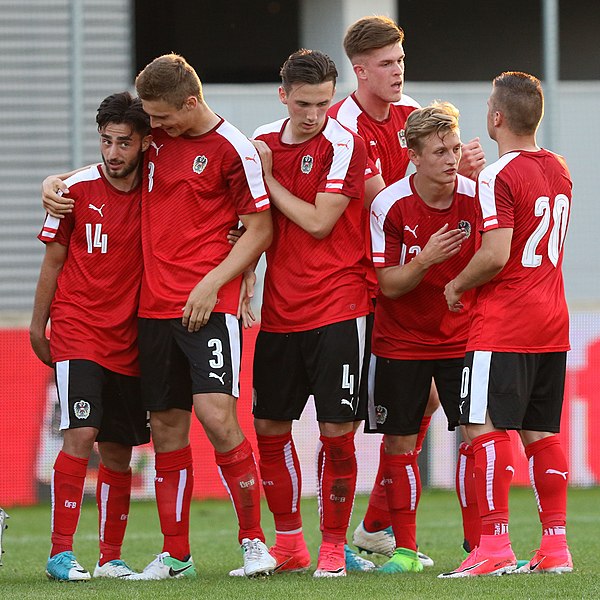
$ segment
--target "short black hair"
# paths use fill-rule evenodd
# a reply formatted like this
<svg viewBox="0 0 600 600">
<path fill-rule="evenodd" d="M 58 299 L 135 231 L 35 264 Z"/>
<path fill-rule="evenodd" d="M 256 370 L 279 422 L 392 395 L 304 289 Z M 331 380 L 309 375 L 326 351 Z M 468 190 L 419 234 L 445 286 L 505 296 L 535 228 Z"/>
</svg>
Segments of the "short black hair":
<svg viewBox="0 0 600 600">
<path fill-rule="evenodd" d="M 288 92 L 291 88 L 294 83 L 316 84 L 320 84 L 331 80 L 335 86 L 338 73 L 335 65 L 331 58 L 322 52 L 303 48 L 290 55 L 281 68 L 280 73 L 283 88 Z"/>
<path fill-rule="evenodd" d="M 151 130 L 149 116 L 143 111 L 142 104 L 140 99 L 131 95 L 128 91 L 112 94 L 104 99 L 99 106 L 96 117 L 96 121 L 99 131 L 111 123 L 120 124 L 127 124 L 131 126 L 133 130 L 143 136 L 149 135 Z"/>
</svg>

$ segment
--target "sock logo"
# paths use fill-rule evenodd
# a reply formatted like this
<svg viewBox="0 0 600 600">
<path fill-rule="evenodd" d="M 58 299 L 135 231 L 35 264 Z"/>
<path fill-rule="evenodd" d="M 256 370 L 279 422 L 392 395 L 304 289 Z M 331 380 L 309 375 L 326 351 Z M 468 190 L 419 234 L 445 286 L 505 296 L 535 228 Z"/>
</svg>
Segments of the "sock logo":
<svg viewBox="0 0 600 600">
<path fill-rule="evenodd" d="M 250 487 L 254 485 L 255 483 L 254 477 L 253 479 L 252 477 L 249 481 L 243 482 L 245 481 L 240 481 L 239 484 L 242 489 L 245 489 Z"/>
<path fill-rule="evenodd" d="M 78 508 L 77 507 L 77 503 L 78 502 L 74 501 L 65 500 L 64 504 L 65 508 L 74 509 Z"/>
<path fill-rule="evenodd" d="M 546 474 L 555 474 L 559 475 L 564 478 L 565 482 L 567 479 L 568 471 L 563 472 L 558 470 L 552 469 L 550 468 L 545 471 Z"/>
<path fill-rule="evenodd" d="M 330 494 L 329 499 L 329 500 L 333 502 L 344 503 L 346 502 L 346 497 L 342 496 L 337 496 L 334 494 Z"/>
</svg>

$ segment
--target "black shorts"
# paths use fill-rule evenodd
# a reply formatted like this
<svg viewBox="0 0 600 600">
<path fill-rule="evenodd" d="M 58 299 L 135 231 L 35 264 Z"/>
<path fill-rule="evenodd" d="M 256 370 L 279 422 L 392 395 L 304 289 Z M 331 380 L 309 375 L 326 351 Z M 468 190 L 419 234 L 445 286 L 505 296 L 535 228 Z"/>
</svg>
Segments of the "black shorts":
<svg viewBox="0 0 600 600">
<path fill-rule="evenodd" d="M 234 315 L 213 312 L 207 324 L 199 330 L 191 333 L 182 324 L 181 319 L 139 319 L 138 334 L 139 338 L 142 393 L 147 410 L 154 411 L 176 408 L 191 411 L 193 394 L 223 393 L 239 398 L 239 385 L 241 346 L 241 324 Z"/>
<path fill-rule="evenodd" d="M 465 359 L 461 388 L 461 424 L 483 424 L 488 413 L 494 426 L 499 429 L 527 430 L 556 433 L 560 431 L 560 422 L 564 393 L 566 366 L 566 352 L 546 353 L 511 353 L 484 351 L 467 352 Z"/>
<path fill-rule="evenodd" d="M 99 430 L 95 441 L 102 442 L 114 442 L 129 446 L 136 446 L 150 442 L 150 432 L 147 412 L 142 403 L 139 378 L 116 373 L 92 361 L 80 359 L 60 361 L 55 364 L 55 375 L 61 414 L 60 430 L 92 427 Z"/>
<path fill-rule="evenodd" d="M 369 374 L 369 403 L 368 418 L 364 428 L 366 432 L 405 436 L 417 434 L 424 416 L 430 393 L 432 378 L 435 382 L 442 406 L 448 421 L 448 430 L 454 430 L 459 424 L 459 410 L 461 374 L 463 367 L 463 358 L 420 360 L 406 360 L 382 358 L 371 355 Z"/>
<path fill-rule="evenodd" d="M 253 414 L 257 418 L 279 421 L 289 421 L 299 419 L 310 395 L 314 395 L 317 418 L 320 422 L 342 423 L 356 420 L 359 412 L 359 392 L 361 384 L 361 376 L 365 355 L 366 317 L 361 317 L 302 332 L 282 333 L 258 332 L 254 358 L 254 399 Z"/>
</svg>

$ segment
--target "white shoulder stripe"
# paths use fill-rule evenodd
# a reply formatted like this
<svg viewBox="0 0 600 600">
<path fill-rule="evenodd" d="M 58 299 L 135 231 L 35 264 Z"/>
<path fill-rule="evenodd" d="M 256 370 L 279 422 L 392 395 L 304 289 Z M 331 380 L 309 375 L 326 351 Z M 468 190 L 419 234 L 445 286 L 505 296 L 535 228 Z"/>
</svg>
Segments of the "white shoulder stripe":
<svg viewBox="0 0 600 600">
<path fill-rule="evenodd" d="M 422 106 L 415 100 L 411 97 L 403 93 L 402 94 L 400 101 L 394 103 L 395 105 L 402 106 L 410 106 L 414 107 L 418 109 Z"/>
<path fill-rule="evenodd" d="M 348 96 L 342 103 L 339 108 L 335 118 L 345 126 L 356 133 L 358 133 L 358 119 L 363 111 L 356 103 L 352 97 Z"/>
<path fill-rule="evenodd" d="M 269 133 L 279 133 L 286 119 L 281 119 L 276 121 L 260 126 L 255 130 L 251 137 L 254 139 L 261 135 Z"/>
<path fill-rule="evenodd" d="M 355 141 L 353 135 L 337 121 L 335 119 L 328 117 L 326 126 L 323 131 L 323 135 L 331 144 L 333 148 L 333 158 L 331 166 L 327 175 L 327 181 L 326 188 L 330 191 L 341 190 L 347 175 L 354 151 L 354 147 Z"/>
<path fill-rule="evenodd" d="M 248 185 L 255 201 L 255 205 L 257 209 L 263 208 L 269 204 L 268 197 L 262 173 L 262 168 L 260 158 L 256 149 L 250 140 L 225 119 L 217 129 L 217 133 L 223 136 L 228 141 L 238 154 L 243 167 Z"/>
<path fill-rule="evenodd" d="M 483 169 L 479 175 L 478 180 L 478 194 L 484 222 L 484 230 L 489 227 L 498 225 L 497 216 L 497 211 L 495 199 L 495 183 L 497 175 L 515 158 L 521 153 L 517 152 L 510 152 L 503 155 L 500 159 Z"/>
<path fill-rule="evenodd" d="M 64 182 L 68 187 L 77 183 L 85 181 L 93 181 L 99 179 L 101 176 L 99 170 L 99 165 L 93 165 L 88 168 L 78 172 L 73 175 L 65 180 Z"/>
<path fill-rule="evenodd" d="M 458 175 L 457 179 L 458 183 L 457 188 L 458 193 L 472 197 L 476 196 L 476 183 L 472 180 L 459 174 Z"/>
<path fill-rule="evenodd" d="M 372 258 L 375 265 L 383 265 L 385 262 L 385 242 L 384 225 L 388 212 L 395 203 L 412 194 L 410 183 L 410 177 L 406 177 L 385 188 L 376 196 L 371 205 L 370 210 L 370 225 L 372 244 Z"/>
</svg>

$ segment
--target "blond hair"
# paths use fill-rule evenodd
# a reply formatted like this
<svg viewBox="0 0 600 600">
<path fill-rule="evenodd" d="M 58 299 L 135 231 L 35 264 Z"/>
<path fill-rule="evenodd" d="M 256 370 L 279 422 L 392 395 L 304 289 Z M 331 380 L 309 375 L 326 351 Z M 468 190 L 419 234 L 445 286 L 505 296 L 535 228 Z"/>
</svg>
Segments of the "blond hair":
<svg viewBox="0 0 600 600">
<path fill-rule="evenodd" d="M 424 140 L 433 134 L 437 134 L 440 139 L 450 132 L 459 132 L 459 111 L 454 105 L 448 102 L 440 101 L 435 101 L 430 105 L 412 112 L 407 119 L 405 127 L 405 135 L 407 147 L 418 153 L 422 150 Z"/>
<path fill-rule="evenodd" d="M 193 96 L 203 102 L 202 86 L 199 78 L 194 69 L 182 56 L 172 53 L 157 57 L 141 71 L 136 78 L 135 85 L 138 95 L 143 100 L 152 101 L 161 100 L 180 110 L 188 97 Z"/>
<path fill-rule="evenodd" d="M 403 42 L 404 38 L 404 31 L 391 19 L 384 16 L 368 16 L 360 19 L 350 26 L 345 35 L 343 43 L 346 54 L 351 61 L 356 56 L 362 55 L 370 51 L 378 49 L 394 44 Z"/>
</svg>

